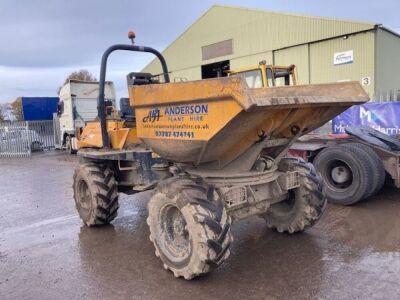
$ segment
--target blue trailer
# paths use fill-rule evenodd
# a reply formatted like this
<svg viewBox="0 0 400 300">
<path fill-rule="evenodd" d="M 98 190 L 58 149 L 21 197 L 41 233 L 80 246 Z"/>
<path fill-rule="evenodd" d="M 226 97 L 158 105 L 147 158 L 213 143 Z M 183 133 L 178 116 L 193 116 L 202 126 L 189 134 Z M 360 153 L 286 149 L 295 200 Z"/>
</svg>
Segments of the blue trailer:
<svg viewBox="0 0 400 300">
<path fill-rule="evenodd" d="M 59 101 L 59 97 L 21 97 L 22 110 L 23 116 L 23 120 L 27 121 L 46 120 L 53 120 L 53 113 L 57 113 L 57 106 Z"/>
</svg>

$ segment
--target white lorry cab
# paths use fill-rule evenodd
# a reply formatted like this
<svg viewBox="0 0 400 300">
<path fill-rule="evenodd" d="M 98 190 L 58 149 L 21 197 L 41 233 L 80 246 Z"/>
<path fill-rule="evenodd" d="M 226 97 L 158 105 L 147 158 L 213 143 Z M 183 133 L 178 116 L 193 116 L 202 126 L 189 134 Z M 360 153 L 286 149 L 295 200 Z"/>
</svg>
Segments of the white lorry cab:
<svg viewBox="0 0 400 300">
<path fill-rule="evenodd" d="M 72 154 L 76 151 L 72 147 L 71 141 L 77 130 L 79 130 L 85 126 L 86 122 L 95 120 L 97 116 L 97 101 L 99 90 L 99 83 L 76 80 L 71 80 L 61 88 L 59 96 L 59 102 L 58 107 L 53 119 L 54 124 L 55 146 L 56 149 L 65 149 Z M 107 106 L 115 106 L 116 102 L 116 96 L 113 82 L 105 82 L 105 98 L 107 102 Z"/>
</svg>

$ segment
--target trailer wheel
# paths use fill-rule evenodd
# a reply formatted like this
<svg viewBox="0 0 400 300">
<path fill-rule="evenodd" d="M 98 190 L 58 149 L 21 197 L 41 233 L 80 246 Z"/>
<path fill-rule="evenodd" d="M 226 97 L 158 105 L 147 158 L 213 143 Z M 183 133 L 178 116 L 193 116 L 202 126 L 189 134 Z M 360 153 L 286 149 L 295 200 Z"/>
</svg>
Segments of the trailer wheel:
<svg viewBox="0 0 400 300">
<path fill-rule="evenodd" d="M 365 152 L 358 148 L 348 149 L 350 148 L 339 145 L 325 148 L 315 158 L 313 162 L 315 167 L 322 177 L 324 181 L 326 189 L 326 195 L 329 202 L 345 205 L 351 205 L 363 199 L 368 195 L 370 195 L 375 188 L 373 175 L 373 166 Z"/>
<path fill-rule="evenodd" d="M 300 176 L 300 185 L 299 187 L 289 191 L 287 198 L 283 201 L 271 205 L 265 214 L 262 215 L 266 221 L 268 227 L 276 229 L 279 232 L 287 232 L 292 233 L 304 231 L 305 229 L 314 225 L 321 217 L 326 207 L 327 202 L 323 190 L 323 185 L 321 177 L 315 171 L 314 167 L 311 163 L 307 163 L 301 158 L 288 158 L 283 158 L 279 166 L 279 170 L 284 171 L 297 171 Z"/>
<path fill-rule="evenodd" d="M 370 147 L 364 144 L 360 143 L 347 143 L 342 145 L 349 148 L 358 148 L 365 152 L 370 161 L 373 165 L 372 170 L 373 173 L 371 175 L 374 179 L 374 183 L 375 187 L 374 190 L 371 189 L 372 194 L 368 196 L 374 195 L 379 192 L 383 186 L 385 182 L 386 174 L 384 166 L 382 161 L 376 152 Z"/>
<path fill-rule="evenodd" d="M 75 171 L 73 187 L 75 204 L 79 214 L 85 225 L 90 226 L 102 225 L 109 224 L 117 215 L 117 211 L 119 207 L 117 187 L 113 172 L 105 166 L 94 163 L 85 163 L 78 166 Z"/>
<path fill-rule="evenodd" d="M 69 136 L 66 136 L 65 140 L 66 150 L 68 153 L 72 155 L 72 154 L 76 154 L 77 152 L 77 151 L 73 149 L 72 144 L 71 136 L 67 135 Z"/>
<path fill-rule="evenodd" d="M 148 205 L 149 215 L 147 220 L 150 230 L 150 240 L 154 243 L 156 256 L 160 258 L 165 269 L 171 270 L 176 277 L 183 277 L 188 280 L 210 271 L 227 259 L 230 253 L 229 248 L 232 241 L 230 230 L 230 219 L 226 212 L 223 202 L 211 186 L 197 183 L 188 178 L 175 177 L 163 181 L 158 186 L 155 194 L 150 200 Z"/>
</svg>

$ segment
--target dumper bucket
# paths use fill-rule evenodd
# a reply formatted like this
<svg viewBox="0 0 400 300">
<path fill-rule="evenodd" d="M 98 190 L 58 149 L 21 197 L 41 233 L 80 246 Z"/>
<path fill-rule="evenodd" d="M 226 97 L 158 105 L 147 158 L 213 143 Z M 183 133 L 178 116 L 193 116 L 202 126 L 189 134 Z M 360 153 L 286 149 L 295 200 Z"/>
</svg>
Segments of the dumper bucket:
<svg viewBox="0 0 400 300">
<path fill-rule="evenodd" d="M 370 99 L 358 82 L 348 82 L 324 84 L 250 89 L 240 77 L 223 78 L 188 82 L 134 86 L 129 87 L 130 103 L 135 107 L 138 137 L 148 146 L 162 157 L 172 161 L 195 164 L 217 161 L 223 166 L 233 160 L 262 138 L 275 139 L 293 137 L 299 130 L 304 134 L 319 127 L 354 104 L 364 103 Z"/>
</svg>

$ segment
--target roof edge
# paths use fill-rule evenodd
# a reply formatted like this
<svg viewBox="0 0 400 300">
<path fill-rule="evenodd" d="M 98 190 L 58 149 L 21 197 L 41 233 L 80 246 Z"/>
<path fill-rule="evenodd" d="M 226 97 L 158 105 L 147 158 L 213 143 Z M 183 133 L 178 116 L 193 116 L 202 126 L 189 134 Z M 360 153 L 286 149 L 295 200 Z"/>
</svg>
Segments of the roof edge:
<svg viewBox="0 0 400 300">
<path fill-rule="evenodd" d="M 174 39 L 169 43 L 170 44 L 161 51 L 162 54 L 167 50 L 187 32 L 197 23 L 209 13 L 212 9 L 217 8 L 222 8 L 237 9 L 249 11 L 270 13 L 272 14 L 299 17 L 315 19 L 335 21 L 341 22 L 354 23 L 371 26 L 371 30 L 378 25 L 372 22 L 360 21 L 356 21 L 352 20 L 335 18 L 329 17 L 313 16 L 284 12 L 275 11 L 262 9 L 241 7 L 242 6 L 234 6 L 218 4 L 214 4 L 203 13 L 181 33 Z M 142 71 L 149 67 L 157 59 L 154 58 L 142 68 Z"/>
<path fill-rule="evenodd" d="M 384 26 L 381 24 L 377 24 L 377 26 L 376 24 L 377 28 L 381 29 L 396 36 L 397 37 L 399 37 L 400 39 L 400 33 L 398 33 L 394 31 L 389 28 Z"/>
<path fill-rule="evenodd" d="M 168 49 L 178 40 L 188 31 L 197 23 L 207 14 L 212 10 L 214 6 L 215 7 L 218 6 L 214 4 L 209 8 L 202 14 L 193 22 L 181 33 L 174 39 L 170 42 L 168 46 L 164 48 L 161 52 L 162 53 Z M 153 58 L 144 68 L 143 66 L 142 71 L 148 67 L 155 61 L 156 61 L 156 58 Z"/>
<path fill-rule="evenodd" d="M 292 13 L 288 12 L 276 11 L 265 9 L 250 8 L 238 6 L 230 5 L 214 4 L 209 10 L 215 7 L 238 9 L 257 12 L 262 12 L 280 15 L 308 18 L 317 19 L 336 21 L 342 22 L 355 23 L 374 26 L 377 23 L 372 22 L 355 20 L 338 18 L 330 17 L 317 16 L 307 15 Z"/>
</svg>

